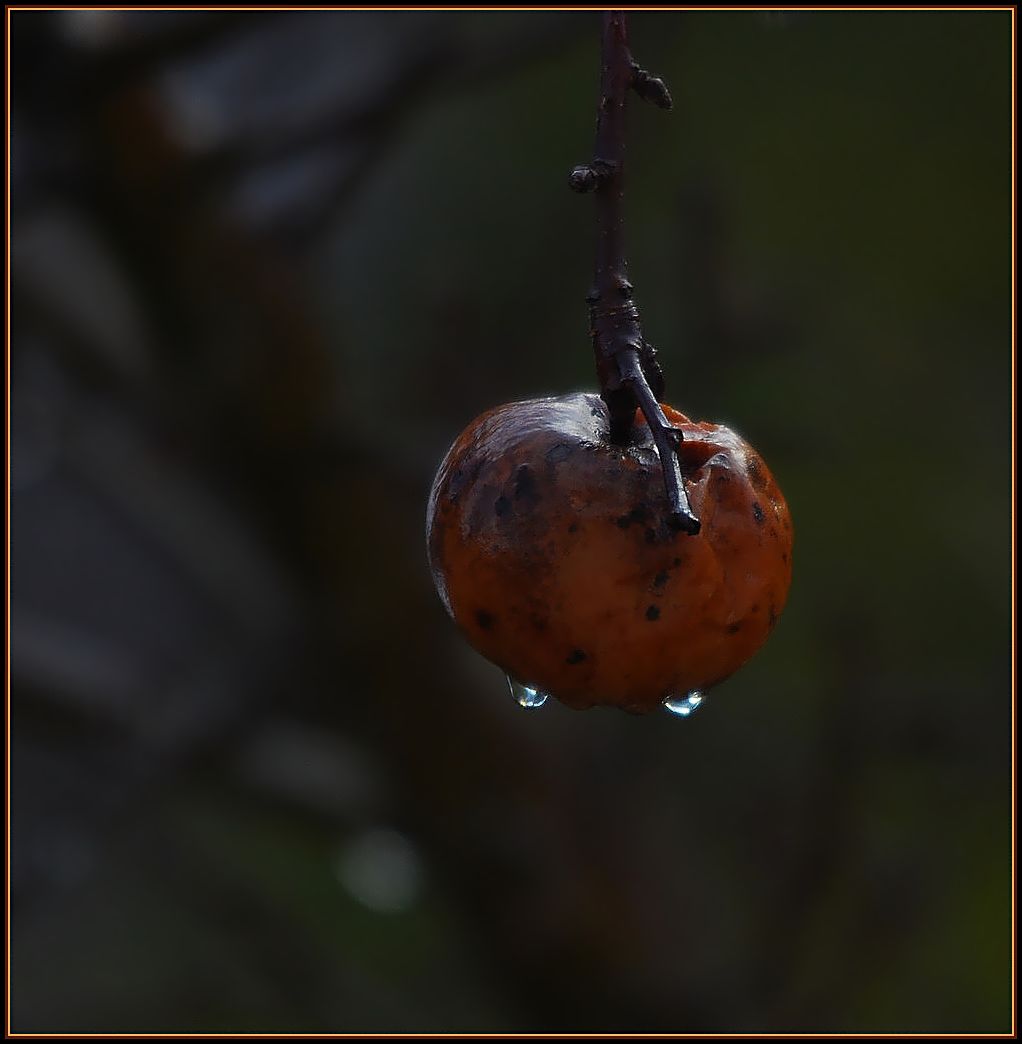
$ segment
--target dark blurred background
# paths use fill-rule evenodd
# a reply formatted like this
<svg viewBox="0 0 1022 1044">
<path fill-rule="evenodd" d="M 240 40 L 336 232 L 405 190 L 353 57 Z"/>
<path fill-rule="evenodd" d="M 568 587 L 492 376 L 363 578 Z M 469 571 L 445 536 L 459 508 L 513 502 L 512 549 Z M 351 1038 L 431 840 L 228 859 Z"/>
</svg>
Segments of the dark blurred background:
<svg viewBox="0 0 1022 1044">
<path fill-rule="evenodd" d="M 1005 1032 L 1011 1029 L 1011 368 L 1012 12 L 646 12 L 631 17 L 635 55 L 673 87 L 675 112 L 631 106 L 627 210 L 631 269 L 648 336 L 660 349 L 674 406 L 736 427 L 765 455 L 788 498 L 796 525 L 795 574 L 789 605 L 770 643 L 691 720 L 515 706 L 501 674 L 461 641 L 434 592 L 425 561 L 423 514 L 433 471 L 470 418 L 501 401 L 595 386 L 584 301 L 592 270 L 593 202 L 567 191 L 567 172 L 592 154 L 600 19 L 595 12 L 72 12 L 12 13 L 11 602 L 11 1000 L 14 1031 L 832 1031 Z"/>
</svg>

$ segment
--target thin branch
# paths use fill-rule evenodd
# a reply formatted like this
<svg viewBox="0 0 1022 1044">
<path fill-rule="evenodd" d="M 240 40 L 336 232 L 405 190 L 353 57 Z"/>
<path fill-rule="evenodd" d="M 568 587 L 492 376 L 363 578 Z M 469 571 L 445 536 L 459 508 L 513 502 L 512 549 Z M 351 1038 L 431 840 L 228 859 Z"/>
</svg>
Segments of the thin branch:
<svg viewBox="0 0 1022 1044">
<path fill-rule="evenodd" d="M 595 192 L 597 219 L 595 285 L 588 297 L 591 329 L 601 394 L 609 410 L 611 439 L 622 443 L 630 440 L 637 405 L 643 413 L 660 456 L 673 526 L 693 535 L 699 532 L 700 523 L 691 510 L 678 460 L 677 447 L 683 435 L 668 422 L 659 404 L 665 382 L 653 347 L 644 339 L 624 256 L 623 233 L 623 175 L 625 144 L 625 109 L 628 89 L 633 89 L 640 97 L 666 109 L 671 107 L 671 96 L 663 81 L 640 68 L 633 60 L 628 45 L 625 12 L 611 10 L 603 15 L 602 68 L 594 160 L 573 170 L 568 183 L 576 192 Z"/>
</svg>

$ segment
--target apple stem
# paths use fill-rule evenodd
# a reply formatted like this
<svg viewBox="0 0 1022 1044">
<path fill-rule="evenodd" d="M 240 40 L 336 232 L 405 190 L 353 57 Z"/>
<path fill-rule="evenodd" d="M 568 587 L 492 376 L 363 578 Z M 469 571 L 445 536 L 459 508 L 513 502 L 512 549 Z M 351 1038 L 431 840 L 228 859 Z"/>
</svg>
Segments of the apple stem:
<svg viewBox="0 0 1022 1044">
<path fill-rule="evenodd" d="M 603 12 L 602 65 L 594 157 L 591 163 L 573 168 L 568 185 L 576 192 L 594 192 L 596 199 L 597 238 L 594 286 L 588 296 L 590 324 L 601 394 L 610 415 L 610 438 L 622 444 L 630 441 L 637 407 L 642 411 L 659 452 L 672 519 L 676 527 L 691 534 L 699 533 L 699 521 L 691 510 L 676 449 L 683 435 L 669 424 L 659 404 L 665 382 L 653 347 L 642 336 L 640 320 L 627 272 L 623 241 L 623 175 L 625 144 L 625 112 L 628 89 L 667 110 L 673 102 L 664 82 L 638 67 L 628 47 L 626 14 L 622 11 Z"/>
</svg>

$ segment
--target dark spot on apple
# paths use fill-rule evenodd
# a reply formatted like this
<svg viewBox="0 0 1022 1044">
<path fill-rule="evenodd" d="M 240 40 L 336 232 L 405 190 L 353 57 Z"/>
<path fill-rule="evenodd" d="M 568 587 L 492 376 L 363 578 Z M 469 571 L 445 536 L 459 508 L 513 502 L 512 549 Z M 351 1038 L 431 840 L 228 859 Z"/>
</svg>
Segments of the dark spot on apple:
<svg viewBox="0 0 1022 1044">
<path fill-rule="evenodd" d="M 659 590 L 663 588 L 669 579 L 669 575 L 667 571 L 660 571 L 655 577 L 653 581 L 653 586 L 655 590 Z"/>
<path fill-rule="evenodd" d="M 752 509 L 753 517 L 758 525 L 762 525 L 765 517 L 762 507 L 758 502 L 753 502 Z"/>
<path fill-rule="evenodd" d="M 530 507 L 535 505 L 539 500 L 537 485 L 534 475 L 527 464 L 523 464 L 518 469 L 515 482 L 514 495 L 515 501 L 520 501 L 525 505 Z"/>
<path fill-rule="evenodd" d="M 648 510 L 645 505 L 640 504 L 629 511 L 627 515 L 621 516 L 615 521 L 619 528 L 626 529 L 633 523 L 641 524 L 646 521 L 649 514 Z"/>
<path fill-rule="evenodd" d="M 587 659 L 587 655 L 583 650 L 575 649 L 567 658 L 565 662 L 570 665 L 575 665 L 581 663 Z"/>
<path fill-rule="evenodd" d="M 650 621 L 656 621 L 660 616 L 660 609 L 654 605 L 649 605 L 646 610 L 645 615 L 646 619 Z"/>
<path fill-rule="evenodd" d="M 496 621 L 496 617 L 489 612 L 483 609 L 478 609 L 475 614 L 476 621 L 483 630 L 488 630 L 493 626 Z"/>
<path fill-rule="evenodd" d="M 738 632 L 741 628 L 741 623 L 739 622 L 729 624 L 726 630 L 728 634 L 734 634 Z"/>
<path fill-rule="evenodd" d="M 506 517 L 511 511 L 511 503 L 509 499 L 502 495 L 494 502 L 494 508 L 495 512 L 498 517 Z"/>
<path fill-rule="evenodd" d="M 766 480 L 757 461 L 750 458 L 747 464 L 746 470 L 752 484 L 757 490 L 762 491 L 766 485 Z"/>
</svg>

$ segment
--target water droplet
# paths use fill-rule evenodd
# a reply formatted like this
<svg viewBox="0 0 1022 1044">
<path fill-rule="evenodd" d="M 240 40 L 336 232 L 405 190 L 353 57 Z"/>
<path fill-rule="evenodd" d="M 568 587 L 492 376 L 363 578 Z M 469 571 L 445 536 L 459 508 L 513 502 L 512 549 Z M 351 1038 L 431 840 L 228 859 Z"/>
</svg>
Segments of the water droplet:
<svg viewBox="0 0 1022 1044">
<path fill-rule="evenodd" d="M 670 713 L 682 717 L 690 717 L 704 701 L 704 695 L 698 691 L 693 691 L 681 696 L 669 696 L 663 701 L 663 705 Z"/>
<path fill-rule="evenodd" d="M 524 708 L 531 709 L 542 707 L 548 699 L 548 694 L 541 691 L 534 687 L 526 685 L 506 676 L 510 691 L 514 699 Z"/>
</svg>

